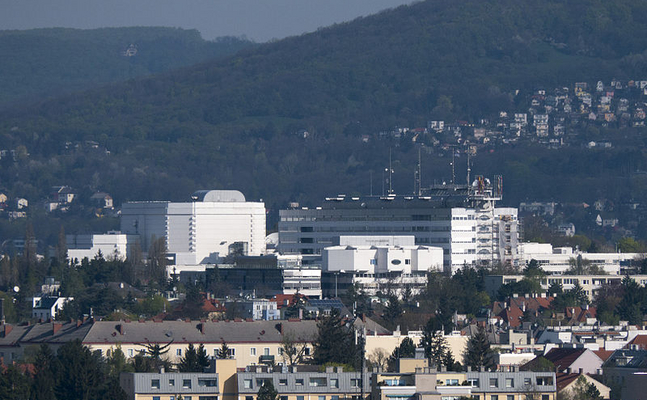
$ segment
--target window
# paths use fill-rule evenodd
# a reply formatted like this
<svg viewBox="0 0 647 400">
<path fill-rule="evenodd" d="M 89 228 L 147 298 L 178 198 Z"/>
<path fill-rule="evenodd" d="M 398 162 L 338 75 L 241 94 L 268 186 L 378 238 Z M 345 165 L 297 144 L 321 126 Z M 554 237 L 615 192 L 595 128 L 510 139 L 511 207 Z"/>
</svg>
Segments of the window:
<svg viewBox="0 0 647 400">
<path fill-rule="evenodd" d="M 505 378 L 505 387 L 508 388 L 513 388 L 514 386 L 514 379 L 512 378 Z"/>
<path fill-rule="evenodd" d="M 377 265 L 377 259 L 370 259 L 370 265 Z"/>
<path fill-rule="evenodd" d="M 198 381 L 198 386 L 201 387 L 216 387 L 217 385 L 217 379 L 213 378 L 199 378 Z"/>
<path fill-rule="evenodd" d="M 175 396 L 170 396 L 169 400 L 175 400 Z"/>
<path fill-rule="evenodd" d="M 406 265 L 410 265 L 411 263 L 411 259 L 405 259 L 405 263 Z"/>
<path fill-rule="evenodd" d="M 236 349 L 234 348 L 230 348 L 229 350 L 229 354 L 232 358 L 233 357 L 236 355 Z"/>
<path fill-rule="evenodd" d="M 528 387 L 532 385 L 532 381 L 531 378 L 524 378 L 524 386 Z"/>
<path fill-rule="evenodd" d="M 309 347 L 305 347 L 304 352 L 305 355 L 308 356 L 311 354 L 311 349 Z"/>
<path fill-rule="evenodd" d="M 496 378 L 490 378 L 489 383 L 489 387 L 494 388 L 498 387 L 498 379 Z"/>
<path fill-rule="evenodd" d="M 542 386 L 547 385 L 551 385 L 553 384 L 553 380 L 552 376 L 545 376 L 543 377 L 537 377 L 536 381 L 538 386 L 539 385 Z"/>
<path fill-rule="evenodd" d="M 283 348 L 281 347 L 280 346 L 277 350 L 278 355 L 281 356 L 284 354 Z"/>
<path fill-rule="evenodd" d="M 169 385 L 170 387 L 174 387 L 175 386 L 175 382 L 174 379 L 169 379 Z"/>
<path fill-rule="evenodd" d="M 244 379 L 243 385 L 244 389 L 251 389 L 252 387 L 252 379 Z"/>
<path fill-rule="evenodd" d="M 303 386 L 304 384 L 304 379 L 296 379 L 295 381 L 295 385 L 298 386 Z"/>
<path fill-rule="evenodd" d="M 356 388 L 360 387 L 361 383 L 361 379 L 352 379 L 350 380 L 351 386 L 352 388 Z"/>
<path fill-rule="evenodd" d="M 304 396 L 297 396 L 297 400 L 304 400 Z"/>
<path fill-rule="evenodd" d="M 253 396 L 247 396 L 246 395 L 245 400 L 254 400 Z"/>
<path fill-rule="evenodd" d="M 256 356 L 256 348 L 251 348 L 250 351 L 250 355 L 252 356 Z"/>
<path fill-rule="evenodd" d="M 198 400 L 218 400 L 218 397 L 216 396 L 199 396 Z M 189 400 L 188 399 L 185 395 L 184 399 L 185 399 Z"/>
<path fill-rule="evenodd" d="M 507 396 L 506 400 L 514 400 L 514 395 L 507 395 Z"/>
<path fill-rule="evenodd" d="M 331 388 L 339 388 L 339 384 L 338 379 L 334 378 L 331 378 L 330 383 Z"/>
<path fill-rule="evenodd" d="M 185 388 L 191 388 L 192 386 L 192 384 L 191 379 L 183 379 L 183 382 L 182 387 Z"/>
<path fill-rule="evenodd" d="M 473 387 L 477 387 L 481 384 L 480 383 L 478 378 L 468 378 L 467 380 L 469 384 Z"/>
<path fill-rule="evenodd" d="M 280 400 L 288 400 L 288 396 L 280 396 Z"/>
<path fill-rule="evenodd" d="M 182 356 L 182 349 L 176 349 L 176 355 L 178 356 Z"/>
<path fill-rule="evenodd" d="M 160 380 L 158 379 L 152 379 L 151 382 L 151 387 L 154 389 L 159 389 L 160 387 Z"/>
<path fill-rule="evenodd" d="M 190 396 L 183 396 L 183 398 L 182 396 L 183 400 L 192 400 L 192 397 Z"/>
<path fill-rule="evenodd" d="M 328 386 L 327 385 L 327 379 L 324 377 L 313 377 L 309 379 L 309 386 L 314 387 Z"/>
<path fill-rule="evenodd" d="M 133 357 L 134 355 L 134 349 L 128 349 L 128 357 Z"/>
<path fill-rule="evenodd" d="M 265 356 L 269 356 L 270 354 L 270 348 L 266 348 L 268 347 L 264 348 L 264 354 Z"/>
<path fill-rule="evenodd" d="M 490 398 L 492 400 L 498 400 L 498 395 L 491 395 Z"/>
<path fill-rule="evenodd" d="M 459 384 L 459 380 L 457 379 L 446 379 L 445 385 L 448 386 L 458 386 Z"/>
<path fill-rule="evenodd" d="M 548 395 L 542 395 L 542 400 L 550 400 L 550 396 Z"/>
<path fill-rule="evenodd" d="M 326 400 L 326 396 L 318 396 L 318 400 Z"/>
<path fill-rule="evenodd" d="M 160 400 L 160 396 L 153 396 L 153 400 Z"/>
<path fill-rule="evenodd" d="M 330 397 L 330 400 L 339 400 L 339 396 L 335 395 L 334 395 Z"/>
<path fill-rule="evenodd" d="M 283 378 L 279 379 L 279 385 L 283 386 L 287 385 L 287 378 Z"/>
</svg>

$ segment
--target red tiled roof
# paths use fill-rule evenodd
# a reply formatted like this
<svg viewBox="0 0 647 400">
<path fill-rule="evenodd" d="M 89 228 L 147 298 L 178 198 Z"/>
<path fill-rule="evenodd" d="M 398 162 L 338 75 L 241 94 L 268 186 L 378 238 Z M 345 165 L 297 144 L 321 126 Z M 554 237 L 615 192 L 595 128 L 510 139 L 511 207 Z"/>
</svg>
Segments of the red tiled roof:
<svg viewBox="0 0 647 400">
<path fill-rule="evenodd" d="M 565 370 L 571 366 L 586 350 L 581 348 L 577 349 L 567 348 L 553 348 L 547 353 L 543 357 L 547 359 L 553 363 L 556 367 L 559 372 Z"/>
<path fill-rule="evenodd" d="M 635 348 L 643 350 L 647 349 L 647 335 L 638 335 L 624 346 L 625 349 Z"/>
<path fill-rule="evenodd" d="M 561 391 L 573 382 L 579 378 L 580 374 L 574 373 L 569 374 L 567 373 L 557 373 L 556 376 L 556 381 L 557 391 L 559 392 Z"/>
<path fill-rule="evenodd" d="M 607 360 L 611 355 L 613 352 L 614 351 L 604 350 L 596 350 L 598 351 L 594 351 L 594 352 L 603 362 Z"/>
</svg>

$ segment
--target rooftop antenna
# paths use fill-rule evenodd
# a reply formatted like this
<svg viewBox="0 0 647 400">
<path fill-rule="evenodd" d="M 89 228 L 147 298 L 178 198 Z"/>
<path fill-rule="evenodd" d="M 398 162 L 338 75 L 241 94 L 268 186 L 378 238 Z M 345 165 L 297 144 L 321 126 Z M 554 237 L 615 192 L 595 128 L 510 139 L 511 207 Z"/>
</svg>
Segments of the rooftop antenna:
<svg viewBox="0 0 647 400">
<path fill-rule="evenodd" d="M 451 164 L 452 170 L 452 179 L 451 181 L 452 185 L 455 185 L 455 152 L 456 152 L 455 148 L 452 147 L 452 160 Z"/>
<path fill-rule="evenodd" d="M 372 179 L 373 171 L 371 170 L 369 171 L 370 177 L 370 196 L 373 196 L 373 177 Z"/>
<path fill-rule="evenodd" d="M 471 184 L 470 177 L 471 170 L 470 159 L 470 152 L 468 148 L 467 155 L 467 178 L 468 192 Z"/>
<path fill-rule="evenodd" d="M 389 156 L 389 191 L 388 193 L 389 195 L 393 193 L 392 184 L 392 176 L 393 172 L 392 165 L 392 150 L 390 147 Z"/>
<path fill-rule="evenodd" d="M 422 192 L 421 194 L 421 149 L 419 146 L 418 151 L 418 162 L 417 181 L 417 195 L 420 196 L 421 196 Z"/>
</svg>

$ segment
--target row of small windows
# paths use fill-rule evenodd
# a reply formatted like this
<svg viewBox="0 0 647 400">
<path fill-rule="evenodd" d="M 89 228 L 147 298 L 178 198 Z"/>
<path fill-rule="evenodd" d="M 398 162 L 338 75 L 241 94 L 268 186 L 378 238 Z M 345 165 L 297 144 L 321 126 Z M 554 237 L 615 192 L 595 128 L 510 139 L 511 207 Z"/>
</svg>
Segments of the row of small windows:
<svg viewBox="0 0 647 400">
<path fill-rule="evenodd" d="M 327 396 L 323 395 L 316 396 L 317 400 L 340 400 L 340 396 L 336 395 Z M 353 395 L 349 398 L 352 400 L 360 400 L 360 396 L 354 395 Z M 305 400 L 305 396 L 301 395 L 297 395 L 299 396 L 296 396 L 296 400 Z M 245 400 L 254 400 L 254 396 L 245 396 Z M 288 396 L 279 396 L 279 400 L 288 400 Z M 308 396 L 309 400 L 314 400 L 315 396 Z M 343 398 L 348 399 L 348 396 Z"/>
<path fill-rule="evenodd" d="M 218 396 L 197 396 L 196 399 L 199 400 L 218 400 Z M 182 395 L 181 398 L 183 400 L 193 400 L 193 397 L 189 395 Z M 152 399 L 155 400 L 164 400 L 167 398 L 160 396 L 153 396 Z M 172 395 L 168 397 L 168 400 L 176 400 L 176 396 Z M 177 399 L 179 400 L 180 398 L 178 395 Z"/>
<path fill-rule="evenodd" d="M 339 378 L 315 377 L 310 377 L 307 381 L 309 387 L 329 387 L 335 389 L 339 388 Z M 271 379 L 265 378 L 256 378 L 255 382 L 252 378 L 243 380 L 243 389 L 254 389 L 254 382 L 257 388 L 260 388 L 267 381 L 271 381 Z M 351 388 L 360 388 L 362 380 L 358 378 L 354 379 L 350 379 L 350 384 Z M 306 380 L 305 378 L 294 378 L 294 386 L 305 386 Z M 288 377 L 284 378 L 279 378 L 278 386 L 288 386 Z"/>
<path fill-rule="evenodd" d="M 217 387 L 217 378 L 198 378 L 198 387 Z M 183 379 L 181 387 L 185 389 L 192 389 L 192 379 Z M 160 389 L 160 379 L 151 379 L 151 389 Z M 168 387 L 176 387 L 175 379 L 168 379 Z"/>
</svg>

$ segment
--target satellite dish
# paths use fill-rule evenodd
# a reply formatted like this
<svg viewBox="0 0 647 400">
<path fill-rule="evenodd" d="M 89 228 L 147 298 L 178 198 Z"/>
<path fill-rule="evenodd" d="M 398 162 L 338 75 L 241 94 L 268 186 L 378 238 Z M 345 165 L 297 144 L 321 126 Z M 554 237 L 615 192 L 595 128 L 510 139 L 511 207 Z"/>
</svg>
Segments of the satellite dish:
<svg viewBox="0 0 647 400">
<path fill-rule="evenodd" d="M 14 292 L 18 293 L 20 290 L 19 286 L 14 286 L 13 291 L 14 289 Z"/>
</svg>

